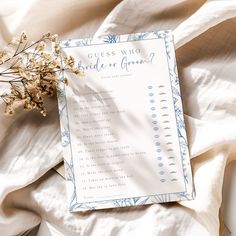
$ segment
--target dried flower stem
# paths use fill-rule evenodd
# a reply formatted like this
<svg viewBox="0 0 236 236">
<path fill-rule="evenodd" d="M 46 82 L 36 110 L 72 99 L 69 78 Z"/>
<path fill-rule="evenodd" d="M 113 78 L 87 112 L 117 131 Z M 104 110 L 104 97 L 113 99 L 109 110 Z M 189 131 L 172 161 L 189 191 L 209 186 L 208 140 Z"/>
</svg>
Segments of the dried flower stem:
<svg viewBox="0 0 236 236">
<path fill-rule="evenodd" d="M 52 96 L 55 92 L 56 87 L 59 80 L 60 75 L 62 71 L 67 71 L 76 74 L 80 74 L 80 70 L 74 66 L 74 58 L 70 56 L 65 56 L 62 54 L 57 35 L 52 35 L 49 33 L 43 36 L 35 42 L 28 44 L 26 33 L 22 33 L 20 37 L 12 40 L 5 49 L 0 50 L 0 66 L 8 67 L 0 71 L 0 83 L 7 83 L 11 86 L 9 91 L 0 95 L 0 96 L 6 105 L 5 113 L 12 115 L 17 107 L 22 106 L 27 110 L 38 109 L 45 117 L 46 111 L 43 98 L 45 94 L 47 96 Z M 44 49 L 48 47 L 48 43 L 52 43 L 49 51 Z M 67 79 L 65 79 L 64 83 L 67 83 Z"/>
</svg>

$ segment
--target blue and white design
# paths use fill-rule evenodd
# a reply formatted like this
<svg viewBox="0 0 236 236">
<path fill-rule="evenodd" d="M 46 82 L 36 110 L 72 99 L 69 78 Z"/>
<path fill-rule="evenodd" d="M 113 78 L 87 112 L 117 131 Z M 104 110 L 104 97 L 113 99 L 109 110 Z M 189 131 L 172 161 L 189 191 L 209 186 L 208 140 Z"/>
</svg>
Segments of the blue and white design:
<svg viewBox="0 0 236 236">
<path fill-rule="evenodd" d="M 106 35 L 108 36 L 104 36 L 103 41 L 106 43 L 115 43 L 120 42 L 120 36 L 118 35 Z"/>
<path fill-rule="evenodd" d="M 159 88 L 155 88 L 153 85 L 149 85 L 148 87 L 147 85 L 148 93 L 148 98 L 150 106 L 150 110 L 151 110 L 150 114 L 152 123 L 154 139 L 154 145 L 156 149 L 156 157 L 158 161 L 158 165 L 157 169 L 159 173 L 160 177 L 160 182 L 162 182 L 162 183 L 166 182 L 164 169 L 165 167 L 163 163 L 162 152 L 159 132 L 158 121 L 157 117 L 158 115 L 156 112 L 156 105 L 159 103 L 160 106 L 162 102 L 156 101 L 155 97 L 155 93 L 157 92 Z"/>
<path fill-rule="evenodd" d="M 70 196 L 69 205 L 69 209 L 71 212 L 92 210 L 102 208 L 108 208 L 130 206 L 136 206 L 146 204 L 158 203 L 193 199 L 194 193 L 191 173 L 190 172 L 190 165 L 187 141 L 183 113 L 179 84 L 177 69 L 175 58 L 172 35 L 170 31 L 154 31 L 152 32 L 140 33 L 128 35 L 110 35 L 99 38 L 89 39 L 67 40 L 61 42 L 61 48 L 76 47 L 81 47 L 90 45 L 94 45 L 132 41 L 156 39 L 163 39 L 165 43 L 169 72 L 169 78 L 171 82 L 171 86 L 173 99 L 173 104 L 175 111 L 175 115 L 180 149 L 182 160 L 182 167 L 185 184 L 185 191 L 181 192 L 173 192 L 164 194 L 160 194 L 148 196 L 141 196 L 132 198 L 128 198 L 94 202 L 89 202 L 84 204 L 77 201 L 76 192 L 75 176 L 74 176 L 72 151 L 71 143 L 69 122 L 67 108 L 67 102 L 65 92 L 64 83 L 60 82 L 58 89 L 58 97 L 60 120 L 61 128 L 62 144 L 64 152 L 66 175 L 68 194 Z M 154 99 L 152 96 L 152 84 L 148 88 L 150 96 L 150 109 L 155 109 L 155 105 L 153 105 Z M 153 113 L 152 117 L 154 129 L 157 121 L 155 113 Z M 158 149 L 159 145 L 158 140 L 159 136 L 158 134 L 154 134 L 155 141 Z M 160 176 L 164 174 L 160 167 Z M 159 160 L 161 164 L 162 158 L 163 157 L 159 156 Z"/>
</svg>

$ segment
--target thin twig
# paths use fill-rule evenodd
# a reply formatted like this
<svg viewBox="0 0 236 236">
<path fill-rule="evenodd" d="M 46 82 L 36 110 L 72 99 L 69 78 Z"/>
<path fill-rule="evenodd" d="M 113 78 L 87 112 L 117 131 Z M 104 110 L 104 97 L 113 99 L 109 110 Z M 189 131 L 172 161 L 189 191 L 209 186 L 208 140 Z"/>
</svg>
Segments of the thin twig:
<svg viewBox="0 0 236 236">
<path fill-rule="evenodd" d="M 18 45 L 14 54 L 13 57 L 16 55 L 22 42 L 22 40 L 23 36 L 21 35 Z"/>
<path fill-rule="evenodd" d="M 5 63 L 9 61 L 13 58 L 17 56 L 21 53 L 34 46 L 40 42 L 43 38 L 41 38 L 41 39 L 33 43 L 27 47 L 23 49 L 17 53 L 12 56 L 12 58 L 9 58 L 3 62 Z"/>
</svg>

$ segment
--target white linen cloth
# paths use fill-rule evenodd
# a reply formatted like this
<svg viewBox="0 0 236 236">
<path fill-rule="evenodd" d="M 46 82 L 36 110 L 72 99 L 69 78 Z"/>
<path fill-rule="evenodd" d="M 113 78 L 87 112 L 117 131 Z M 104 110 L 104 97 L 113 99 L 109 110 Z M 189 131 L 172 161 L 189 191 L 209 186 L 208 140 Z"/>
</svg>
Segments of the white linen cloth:
<svg viewBox="0 0 236 236">
<path fill-rule="evenodd" d="M 113 0 L 52 0 L 44 1 L 36 0 L 32 1 L 0 0 L 0 41 L 2 45 L 12 37 L 24 30 L 34 39 L 49 31 L 60 34 L 64 38 L 76 38 L 115 33 L 120 34 L 155 30 L 172 29 L 174 34 L 177 58 L 187 131 L 196 192 L 196 199 L 192 201 L 164 204 L 156 204 L 147 206 L 96 211 L 87 213 L 69 213 L 66 204 L 65 182 L 63 178 L 50 168 L 62 161 L 62 157 L 56 99 L 48 101 L 48 115 L 46 119 L 36 112 L 27 113 L 23 112 L 11 117 L 4 117 L 3 112 L 4 108 L 2 100 L 0 106 L 0 235 L 20 235 L 39 224 L 42 220 L 60 230 L 60 234 L 56 233 L 50 235 L 83 236 L 103 236 L 108 235 L 129 236 L 151 236 L 155 235 L 172 236 L 193 236 L 197 235 L 206 236 L 215 236 L 219 234 L 219 210 L 222 198 L 222 185 L 226 164 L 236 158 L 236 29 L 236 0 L 171 0 L 167 1 L 159 0 L 127 0 L 123 1 Z"/>
</svg>

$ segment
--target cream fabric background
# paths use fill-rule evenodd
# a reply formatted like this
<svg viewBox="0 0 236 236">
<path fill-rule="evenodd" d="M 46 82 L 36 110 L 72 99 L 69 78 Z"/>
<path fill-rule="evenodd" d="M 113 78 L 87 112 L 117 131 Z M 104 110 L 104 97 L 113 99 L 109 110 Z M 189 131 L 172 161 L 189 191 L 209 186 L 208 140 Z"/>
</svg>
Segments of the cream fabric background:
<svg viewBox="0 0 236 236">
<path fill-rule="evenodd" d="M 193 236 L 197 235 L 208 236 L 214 236 L 219 234 L 219 209 L 222 199 L 222 186 L 226 164 L 236 158 L 236 82 L 235 78 L 236 58 L 236 33 L 235 29 L 236 21 L 236 0 L 171 0 L 167 1 L 157 0 L 142 1 L 134 0 L 117 1 L 113 0 L 44 0 L 6 1 L 0 0 L 0 42 L 2 46 L 13 36 L 24 30 L 34 39 L 49 31 L 60 34 L 61 38 L 76 38 L 115 33 L 128 33 L 152 30 L 172 29 L 175 37 L 176 51 L 183 101 L 196 193 L 196 199 L 193 201 L 120 209 L 102 210 L 89 213 L 69 213 L 66 206 L 65 182 L 61 176 L 51 169 L 62 160 L 56 100 L 48 100 L 48 115 L 45 119 L 35 112 L 29 113 L 22 113 L 10 118 L 2 115 L 3 103 L 0 104 L 0 234 L 5 236 L 21 234 L 39 224 L 42 220 L 60 229 L 62 235 L 100 236 L 111 235 L 125 236 L 130 235 Z"/>
</svg>

